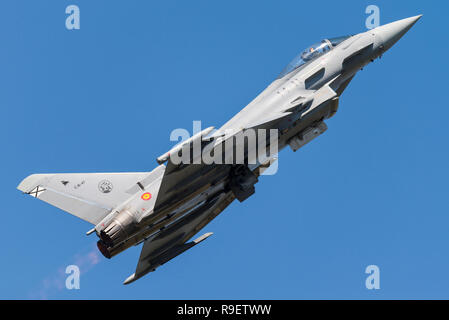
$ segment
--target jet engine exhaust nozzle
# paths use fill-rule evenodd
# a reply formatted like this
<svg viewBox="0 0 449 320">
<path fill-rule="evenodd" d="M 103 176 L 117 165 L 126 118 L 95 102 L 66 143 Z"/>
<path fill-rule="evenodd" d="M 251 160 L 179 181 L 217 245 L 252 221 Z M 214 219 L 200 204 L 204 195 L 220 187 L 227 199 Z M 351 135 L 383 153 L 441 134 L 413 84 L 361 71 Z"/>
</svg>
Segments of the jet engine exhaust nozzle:
<svg viewBox="0 0 449 320">
<path fill-rule="evenodd" d="M 97 246 L 99 250 L 102 254 L 105 257 L 109 259 L 112 257 L 112 256 L 109 250 L 108 249 L 107 245 L 101 240 L 100 239 L 97 243 Z"/>
<path fill-rule="evenodd" d="M 104 229 L 99 232 L 99 237 L 104 244 L 109 247 L 112 247 L 127 239 L 129 235 L 133 233 L 136 228 L 135 220 L 135 216 L 128 210 L 124 210 L 111 221 Z"/>
</svg>

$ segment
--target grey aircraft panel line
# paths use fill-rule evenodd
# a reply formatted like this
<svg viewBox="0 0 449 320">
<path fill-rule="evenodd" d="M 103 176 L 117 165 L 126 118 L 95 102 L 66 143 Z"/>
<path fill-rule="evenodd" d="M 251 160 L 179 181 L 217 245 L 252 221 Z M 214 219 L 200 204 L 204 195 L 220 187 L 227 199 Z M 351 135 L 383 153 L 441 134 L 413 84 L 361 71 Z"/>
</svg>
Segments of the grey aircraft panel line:
<svg viewBox="0 0 449 320">
<path fill-rule="evenodd" d="M 124 284 L 131 283 L 206 239 L 213 233 L 208 232 L 189 242 L 194 236 L 236 199 L 241 202 L 255 193 L 255 185 L 275 157 L 271 155 L 263 161 L 251 162 L 253 154 L 247 140 L 237 140 L 237 135 L 253 129 L 275 131 L 274 141 L 271 134 L 257 140 L 266 147 L 277 144 L 277 152 L 289 146 L 294 152 L 327 130 L 325 121 L 337 112 L 341 95 L 359 70 L 385 53 L 423 16 L 419 15 L 390 23 L 355 35 L 326 39 L 306 49 L 290 62 L 277 78 L 250 103 L 215 132 L 213 127 L 207 128 L 181 143 L 157 159 L 159 165 L 150 172 L 33 174 L 24 179 L 17 188 L 21 191 L 46 202 L 90 223 L 94 226 L 87 234 L 95 233 L 99 238 L 97 245 L 100 251 L 106 258 L 110 258 L 132 246 L 143 243 L 141 254 L 134 273 L 125 280 Z M 230 159 L 227 152 L 239 147 L 239 143 L 243 145 L 243 162 L 237 162 L 233 155 Z M 202 150 L 208 150 L 224 162 L 206 162 L 202 157 Z M 185 150 L 189 151 L 187 160 L 174 161 L 176 155 L 184 155 Z M 200 153 L 196 153 L 195 146 L 199 146 Z"/>
</svg>

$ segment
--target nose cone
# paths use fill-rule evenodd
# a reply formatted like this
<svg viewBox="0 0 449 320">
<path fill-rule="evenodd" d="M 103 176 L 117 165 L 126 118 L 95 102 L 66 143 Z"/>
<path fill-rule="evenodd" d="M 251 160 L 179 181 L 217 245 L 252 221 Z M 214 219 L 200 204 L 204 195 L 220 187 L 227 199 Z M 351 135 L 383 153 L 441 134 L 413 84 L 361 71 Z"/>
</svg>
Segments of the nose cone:
<svg viewBox="0 0 449 320">
<path fill-rule="evenodd" d="M 374 30 L 381 40 L 385 51 L 389 49 L 422 17 L 422 15 L 416 16 L 400 20 L 375 28 Z"/>
</svg>

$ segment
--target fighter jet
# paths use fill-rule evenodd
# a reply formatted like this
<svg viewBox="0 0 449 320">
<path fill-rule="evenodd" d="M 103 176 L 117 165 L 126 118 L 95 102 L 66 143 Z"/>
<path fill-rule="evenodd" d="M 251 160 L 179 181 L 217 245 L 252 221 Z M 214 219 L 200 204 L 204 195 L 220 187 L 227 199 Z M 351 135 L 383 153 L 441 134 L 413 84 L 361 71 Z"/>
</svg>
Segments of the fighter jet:
<svg viewBox="0 0 449 320">
<path fill-rule="evenodd" d="M 326 120 L 332 117 L 338 110 L 340 96 L 359 70 L 385 53 L 420 19 L 420 15 L 381 26 L 359 34 L 324 39 L 306 49 L 290 62 L 274 81 L 243 109 L 218 130 L 211 127 L 197 133 L 156 159 L 159 165 L 151 172 L 101 173 L 33 174 L 24 179 L 17 188 L 23 192 L 46 202 L 94 225 L 86 234 L 96 234 L 99 239 L 97 243 L 100 252 L 108 259 L 132 246 L 143 243 L 141 254 L 134 273 L 125 280 L 124 284 L 131 283 L 209 237 L 213 233 L 206 233 L 191 241 L 194 236 L 236 199 L 241 202 L 255 193 L 255 185 L 276 158 L 279 151 L 287 147 L 297 150 L 327 130 Z M 250 139 L 237 140 L 238 135 L 249 133 L 253 130 L 265 131 L 266 135 L 257 136 L 256 147 L 249 144 Z M 274 145 L 277 150 L 258 158 L 253 151 L 261 146 L 267 148 Z M 204 154 L 207 149 L 216 161 L 205 161 Z M 243 153 L 238 158 L 234 151 L 241 146 Z"/>
</svg>

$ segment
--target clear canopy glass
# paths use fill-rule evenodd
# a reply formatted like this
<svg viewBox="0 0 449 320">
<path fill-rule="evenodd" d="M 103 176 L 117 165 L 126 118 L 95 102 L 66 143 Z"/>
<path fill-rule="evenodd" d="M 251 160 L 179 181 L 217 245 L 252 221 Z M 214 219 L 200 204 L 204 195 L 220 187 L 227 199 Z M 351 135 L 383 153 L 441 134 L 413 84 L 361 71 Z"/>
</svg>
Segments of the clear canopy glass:
<svg viewBox="0 0 449 320">
<path fill-rule="evenodd" d="M 313 45 L 309 47 L 300 54 L 293 59 L 284 69 L 278 77 L 281 78 L 285 76 L 285 75 L 314 60 L 318 57 L 328 52 L 342 42 L 351 36 L 343 36 L 341 37 L 332 38 L 328 39 L 325 39 L 320 42 Z"/>
</svg>

